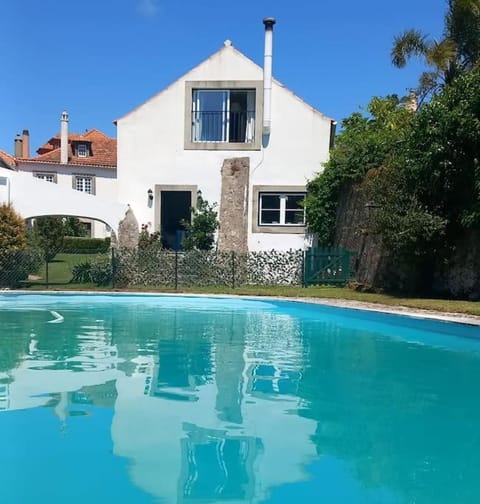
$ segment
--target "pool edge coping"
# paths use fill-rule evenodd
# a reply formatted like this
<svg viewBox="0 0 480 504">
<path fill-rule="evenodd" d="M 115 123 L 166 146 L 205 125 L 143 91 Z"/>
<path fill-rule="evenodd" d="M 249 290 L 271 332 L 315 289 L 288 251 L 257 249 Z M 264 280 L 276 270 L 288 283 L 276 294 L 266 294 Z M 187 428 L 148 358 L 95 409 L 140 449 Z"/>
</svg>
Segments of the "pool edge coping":
<svg viewBox="0 0 480 504">
<path fill-rule="evenodd" d="M 261 300 L 275 300 L 314 304 L 320 305 L 354 310 L 405 316 L 413 318 L 434 320 L 472 326 L 480 327 L 480 316 L 448 312 L 442 312 L 431 310 L 411 308 L 402 306 L 392 306 L 379 303 L 371 303 L 363 301 L 333 299 L 329 298 L 294 297 L 272 296 L 261 296 L 238 294 L 224 294 L 152 292 L 137 292 L 99 291 L 45 290 L 34 291 L 18 290 L 10 290 L 0 291 L 0 294 L 64 294 L 87 295 L 102 295 L 125 296 L 131 295 L 150 296 L 176 296 L 222 298 L 239 298 Z"/>
</svg>

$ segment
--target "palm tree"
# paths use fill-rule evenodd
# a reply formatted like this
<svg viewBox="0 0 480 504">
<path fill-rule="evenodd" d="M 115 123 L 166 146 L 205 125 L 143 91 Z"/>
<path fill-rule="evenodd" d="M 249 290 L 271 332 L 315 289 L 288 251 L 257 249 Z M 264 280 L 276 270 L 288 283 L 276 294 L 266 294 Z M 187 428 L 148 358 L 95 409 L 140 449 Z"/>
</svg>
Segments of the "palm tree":
<svg viewBox="0 0 480 504">
<path fill-rule="evenodd" d="M 443 38 L 439 41 L 429 38 L 416 29 L 410 29 L 395 37 L 391 53 L 392 63 L 399 68 L 404 68 L 411 57 L 423 57 L 429 69 L 421 74 L 418 87 L 415 91 L 421 99 L 450 83 L 460 72 L 473 68 L 480 61 L 480 0 L 447 0 L 447 11 L 445 15 L 445 22 Z"/>
</svg>

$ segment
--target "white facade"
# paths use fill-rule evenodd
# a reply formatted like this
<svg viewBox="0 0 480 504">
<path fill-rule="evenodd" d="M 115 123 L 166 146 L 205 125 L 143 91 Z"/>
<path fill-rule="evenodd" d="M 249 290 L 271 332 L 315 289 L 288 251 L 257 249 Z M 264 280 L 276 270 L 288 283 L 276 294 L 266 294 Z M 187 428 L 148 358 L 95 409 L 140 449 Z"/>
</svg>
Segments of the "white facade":
<svg viewBox="0 0 480 504">
<path fill-rule="evenodd" d="M 162 188 L 185 190 L 199 189 L 206 200 L 220 204 L 222 185 L 221 167 L 226 158 L 248 157 L 250 166 L 246 198 L 248 214 L 248 250 L 261 250 L 303 248 L 306 244 L 305 226 L 289 226 L 276 222 L 274 226 L 262 226 L 258 216 L 259 190 L 275 193 L 305 191 L 306 184 L 321 168 L 328 159 L 332 121 L 274 80 L 271 95 L 271 134 L 256 145 L 246 143 L 235 150 L 227 143 L 215 142 L 205 145 L 195 145 L 190 131 L 192 99 L 192 90 L 206 86 L 212 89 L 247 88 L 256 87 L 257 95 L 255 115 L 260 116 L 263 105 L 263 70 L 227 42 L 223 48 L 154 97 L 117 121 L 118 133 L 117 167 L 118 173 L 118 200 L 128 203 L 132 208 L 140 224 L 147 224 L 151 230 L 160 230 L 159 201 Z M 261 133 L 261 116 L 255 130 L 256 140 Z M 154 197 L 154 201 L 148 199 L 149 189 Z"/>
<path fill-rule="evenodd" d="M 102 226 L 107 225 L 117 234 L 119 222 L 123 220 L 128 209 L 127 205 L 120 204 L 111 199 L 91 195 L 73 189 L 71 183 L 68 187 L 66 183 L 56 184 L 39 179 L 26 172 L 19 172 L 0 168 L 0 203 L 12 204 L 15 210 L 25 219 L 47 215 L 66 215 L 98 220 Z"/>
<path fill-rule="evenodd" d="M 91 196 L 99 197 L 102 201 L 109 201 L 113 204 L 118 201 L 117 196 L 117 184 L 116 169 L 107 167 L 97 167 L 88 165 L 84 166 L 71 164 L 23 162 L 21 160 L 17 162 L 17 171 L 29 174 L 33 178 L 38 179 L 41 185 L 33 187 L 38 187 L 38 192 L 34 198 L 39 198 L 42 200 L 48 196 L 43 189 L 45 184 L 55 183 L 59 188 L 66 189 L 66 199 L 69 199 L 73 189 L 77 192 L 82 192 L 76 190 L 77 178 L 87 181 L 91 186 L 92 193 L 88 194 L 89 198 L 85 200 L 89 205 L 76 215 L 80 217 L 91 215 L 89 206 L 90 207 L 92 200 Z M 98 220 L 87 220 L 91 225 L 91 236 L 97 238 L 103 238 L 111 236 L 110 226 Z"/>
</svg>

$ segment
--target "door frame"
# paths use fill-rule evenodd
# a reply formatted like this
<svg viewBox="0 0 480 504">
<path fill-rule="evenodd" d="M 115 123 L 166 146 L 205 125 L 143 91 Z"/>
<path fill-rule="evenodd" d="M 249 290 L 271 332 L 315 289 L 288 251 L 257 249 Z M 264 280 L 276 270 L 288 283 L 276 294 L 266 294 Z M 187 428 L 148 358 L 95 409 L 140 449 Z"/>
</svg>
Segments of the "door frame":
<svg viewBox="0 0 480 504">
<path fill-rule="evenodd" d="M 187 192 L 191 192 L 191 207 L 196 207 L 198 186 L 196 185 L 168 185 L 156 184 L 154 187 L 155 204 L 154 207 L 154 230 L 160 233 L 161 219 L 161 191 L 168 191 L 173 192 L 178 191 Z"/>
</svg>

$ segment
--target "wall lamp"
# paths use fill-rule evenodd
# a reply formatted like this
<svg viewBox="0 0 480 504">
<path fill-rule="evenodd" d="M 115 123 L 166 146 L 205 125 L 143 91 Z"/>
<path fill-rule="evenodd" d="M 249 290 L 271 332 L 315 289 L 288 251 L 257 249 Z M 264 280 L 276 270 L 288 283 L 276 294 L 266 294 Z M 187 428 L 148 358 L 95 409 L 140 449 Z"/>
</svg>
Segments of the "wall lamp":
<svg viewBox="0 0 480 504">
<path fill-rule="evenodd" d="M 148 201 L 149 203 L 153 201 L 153 193 L 152 189 L 148 189 L 147 193 L 148 197 Z"/>
</svg>

